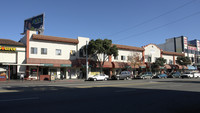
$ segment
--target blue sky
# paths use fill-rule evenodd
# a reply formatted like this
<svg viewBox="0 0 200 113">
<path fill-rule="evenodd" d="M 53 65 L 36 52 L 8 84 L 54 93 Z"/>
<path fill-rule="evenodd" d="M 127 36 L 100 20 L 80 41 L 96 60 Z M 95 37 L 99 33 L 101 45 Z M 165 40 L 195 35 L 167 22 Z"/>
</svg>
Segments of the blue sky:
<svg viewBox="0 0 200 113">
<path fill-rule="evenodd" d="M 19 34 L 23 32 L 24 20 L 33 16 L 43 13 L 45 13 L 45 28 L 44 35 L 56 36 L 61 37 L 72 38 L 76 39 L 78 36 L 87 37 L 91 39 L 99 39 L 97 38 L 106 39 L 104 38 L 110 39 L 116 44 L 126 45 L 140 47 L 152 43 L 157 44 L 164 43 L 165 39 L 174 37 L 183 36 L 187 36 L 189 40 L 196 39 L 200 39 L 200 0 L 31 0 L 1 0 L 0 9 L 1 18 L 0 19 L 0 38 L 7 39 L 11 39 L 17 41 L 23 36 Z"/>
</svg>

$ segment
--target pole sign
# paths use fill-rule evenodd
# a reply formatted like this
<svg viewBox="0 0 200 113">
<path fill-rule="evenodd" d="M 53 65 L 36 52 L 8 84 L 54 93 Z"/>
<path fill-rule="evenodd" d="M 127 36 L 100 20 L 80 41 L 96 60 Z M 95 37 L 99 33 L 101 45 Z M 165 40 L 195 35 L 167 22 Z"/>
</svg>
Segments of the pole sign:
<svg viewBox="0 0 200 113">
<path fill-rule="evenodd" d="M 187 37 L 184 37 L 184 49 L 187 49 L 188 46 Z"/>
<path fill-rule="evenodd" d="M 24 34 L 27 30 L 31 30 L 38 31 L 38 30 L 43 28 L 44 24 L 44 14 L 40 14 L 40 15 L 35 16 L 31 18 L 24 20 Z"/>
</svg>

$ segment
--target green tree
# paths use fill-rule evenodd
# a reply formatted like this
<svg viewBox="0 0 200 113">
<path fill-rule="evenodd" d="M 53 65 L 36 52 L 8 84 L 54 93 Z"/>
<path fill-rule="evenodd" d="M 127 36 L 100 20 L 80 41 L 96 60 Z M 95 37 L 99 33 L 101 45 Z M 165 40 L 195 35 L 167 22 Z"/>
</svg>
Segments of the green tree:
<svg viewBox="0 0 200 113">
<path fill-rule="evenodd" d="M 112 45 L 112 41 L 107 39 L 101 40 L 103 39 L 98 39 L 94 40 L 91 40 L 88 45 L 88 49 L 87 49 L 89 58 L 95 60 L 100 68 L 101 69 L 101 73 L 103 68 L 103 67 L 106 60 L 108 60 L 108 57 L 113 55 L 114 57 L 118 56 L 118 47 L 117 49 L 116 45 Z M 86 47 L 84 47 L 85 48 L 86 50 Z"/>
<path fill-rule="evenodd" d="M 177 64 L 186 66 L 191 64 L 191 61 L 189 57 L 182 56 L 178 56 L 176 62 Z"/>
<path fill-rule="evenodd" d="M 167 60 L 161 57 L 159 58 L 155 59 L 157 60 L 152 64 L 153 71 L 155 72 L 159 70 L 159 67 L 163 67 L 165 65 L 166 61 Z"/>
</svg>

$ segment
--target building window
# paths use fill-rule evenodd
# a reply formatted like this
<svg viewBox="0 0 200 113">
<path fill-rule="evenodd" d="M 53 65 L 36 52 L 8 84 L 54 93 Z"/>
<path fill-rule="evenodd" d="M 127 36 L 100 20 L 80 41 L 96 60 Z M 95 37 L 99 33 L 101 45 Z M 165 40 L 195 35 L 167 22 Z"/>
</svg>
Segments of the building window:
<svg viewBox="0 0 200 113">
<path fill-rule="evenodd" d="M 126 60 L 126 57 L 122 55 L 121 58 L 121 60 Z"/>
<path fill-rule="evenodd" d="M 133 56 L 127 56 L 127 57 L 130 62 L 133 58 Z"/>
<path fill-rule="evenodd" d="M 84 56 L 83 53 L 84 55 L 84 50 L 82 49 L 80 49 L 79 52 L 79 57 L 83 57 Z"/>
<path fill-rule="evenodd" d="M 46 55 L 47 55 L 47 48 L 41 48 L 41 54 Z"/>
<path fill-rule="evenodd" d="M 37 48 L 35 47 L 31 47 L 31 54 L 37 54 Z"/>
<path fill-rule="evenodd" d="M 56 49 L 56 55 L 61 55 L 61 49 Z"/>
<path fill-rule="evenodd" d="M 114 56 L 114 60 L 118 60 L 118 56 Z"/>
<path fill-rule="evenodd" d="M 71 56 L 75 56 L 76 55 L 75 50 L 70 50 L 70 54 Z"/>
<path fill-rule="evenodd" d="M 173 61 L 171 60 L 169 60 L 169 64 L 173 64 Z"/>
</svg>

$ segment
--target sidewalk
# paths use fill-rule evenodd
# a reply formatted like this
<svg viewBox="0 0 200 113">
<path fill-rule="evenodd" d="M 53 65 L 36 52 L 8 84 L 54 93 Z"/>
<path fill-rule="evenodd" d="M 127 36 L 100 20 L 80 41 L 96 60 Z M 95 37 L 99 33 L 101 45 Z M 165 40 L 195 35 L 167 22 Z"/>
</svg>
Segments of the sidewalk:
<svg viewBox="0 0 200 113">
<path fill-rule="evenodd" d="M 3 86 L 7 85 L 11 85 L 24 84 L 44 84 L 59 83 L 76 83 L 83 82 L 86 80 L 82 79 L 65 79 L 63 80 L 46 81 L 34 80 L 14 80 L 0 81 L 0 86 L 5 85 Z"/>
</svg>

